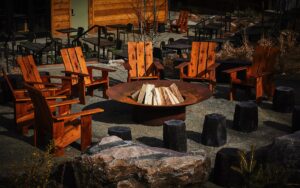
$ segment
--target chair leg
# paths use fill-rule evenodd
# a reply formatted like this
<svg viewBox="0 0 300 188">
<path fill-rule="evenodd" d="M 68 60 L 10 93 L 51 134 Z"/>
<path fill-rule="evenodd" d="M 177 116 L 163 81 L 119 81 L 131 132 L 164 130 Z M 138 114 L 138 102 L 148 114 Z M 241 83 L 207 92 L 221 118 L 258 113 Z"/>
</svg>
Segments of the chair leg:
<svg viewBox="0 0 300 188">
<path fill-rule="evenodd" d="M 87 150 L 86 149 L 87 147 L 91 145 L 92 135 L 91 124 L 92 116 L 90 115 L 86 116 L 82 116 L 81 119 L 81 151 Z"/>
<path fill-rule="evenodd" d="M 85 105 L 86 104 L 85 95 L 86 95 L 85 90 L 85 86 L 84 82 L 79 82 L 78 85 L 78 90 L 79 96 L 80 104 L 84 104 Z"/>
<path fill-rule="evenodd" d="M 257 78 L 256 81 L 256 89 L 255 87 L 256 91 L 255 90 L 256 93 L 256 101 L 262 100 L 261 99 L 263 95 L 263 91 L 262 78 L 260 77 L 261 78 Z"/>
<path fill-rule="evenodd" d="M 229 100 L 231 100 L 231 101 L 235 99 L 236 91 L 236 89 L 232 84 L 231 87 L 229 95 Z"/>
</svg>

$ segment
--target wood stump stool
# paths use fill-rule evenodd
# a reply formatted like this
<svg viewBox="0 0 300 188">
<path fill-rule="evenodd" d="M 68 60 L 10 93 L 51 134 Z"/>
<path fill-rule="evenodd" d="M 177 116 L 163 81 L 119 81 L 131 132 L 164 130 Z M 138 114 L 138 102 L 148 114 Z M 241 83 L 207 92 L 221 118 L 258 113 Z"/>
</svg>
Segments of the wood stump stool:
<svg viewBox="0 0 300 188">
<path fill-rule="evenodd" d="M 292 112 L 294 104 L 294 89 L 290 87 L 278 86 L 280 87 L 276 87 L 274 94 L 273 101 L 273 110 L 277 111 L 278 112 L 284 112 L 289 113 L 287 112 Z"/>
<path fill-rule="evenodd" d="M 177 151 L 182 152 L 186 152 L 187 150 L 187 144 L 186 127 L 185 122 L 181 120 L 168 120 L 170 121 L 165 121 L 163 125 L 163 137 L 164 147 Z"/>
<path fill-rule="evenodd" d="M 258 126 L 258 108 L 256 103 L 252 102 L 248 101 L 250 102 L 242 102 L 236 105 L 235 110 L 233 124 L 233 128 L 236 130 L 243 132 L 251 132 L 257 130 Z"/>
<path fill-rule="evenodd" d="M 295 106 L 293 111 L 292 118 L 292 128 L 293 132 L 299 131 L 300 129 L 300 105 L 296 105 L 298 106 Z"/>
<path fill-rule="evenodd" d="M 124 140 L 132 140 L 131 129 L 127 127 L 117 126 L 113 127 L 108 128 L 108 133 L 110 136 L 115 135 L 113 136 L 118 136 L 120 138 Z"/>
<path fill-rule="evenodd" d="M 239 167 L 240 163 L 239 149 L 235 148 L 222 148 L 222 149 L 218 151 L 215 160 L 215 164 L 213 174 L 213 181 L 218 185 L 226 187 L 235 186 L 241 185 L 242 181 L 242 176 L 237 172 L 230 167 L 234 166 Z"/>
<path fill-rule="evenodd" d="M 212 146 L 217 147 L 221 146 L 225 144 L 227 140 L 226 125 L 226 117 L 220 114 L 209 114 L 205 116 L 205 120 L 204 122 L 203 129 L 201 137 L 201 143 L 208 146 Z"/>
</svg>

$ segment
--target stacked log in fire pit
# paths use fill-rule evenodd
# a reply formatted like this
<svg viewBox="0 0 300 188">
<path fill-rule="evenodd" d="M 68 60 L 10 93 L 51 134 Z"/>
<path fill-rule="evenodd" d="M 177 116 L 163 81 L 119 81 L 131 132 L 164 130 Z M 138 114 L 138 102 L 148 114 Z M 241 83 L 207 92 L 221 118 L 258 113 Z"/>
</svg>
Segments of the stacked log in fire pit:
<svg viewBox="0 0 300 188">
<path fill-rule="evenodd" d="M 139 103 L 149 105 L 159 106 L 162 105 L 175 105 L 180 103 L 184 101 L 184 99 L 181 94 L 176 84 L 174 83 L 167 87 L 157 87 L 156 88 L 154 84 L 143 84 L 142 87 L 131 95 L 132 99 L 133 99 Z"/>
</svg>

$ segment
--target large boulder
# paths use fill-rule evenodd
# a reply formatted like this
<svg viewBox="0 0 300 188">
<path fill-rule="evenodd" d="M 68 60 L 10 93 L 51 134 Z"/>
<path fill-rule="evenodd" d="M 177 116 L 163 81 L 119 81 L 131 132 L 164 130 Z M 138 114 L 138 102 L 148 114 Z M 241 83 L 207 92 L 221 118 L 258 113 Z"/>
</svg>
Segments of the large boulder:
<svg viewBox="0 0 300 188">
<path fill-rule="evenodd" d="M 275 138 L 272 144 L 265 147 L 259 148 L 256 152 L 256 159 L 258 163 L 267 164 L 278 171 L 284 174 L 285 178 L 280 177 L 287 180 L 284 180 L 291 183 L 300 183 L 300 131 L 283 136 Z"/>
<path fill-rule="evenodd" d="M 87 186 L 86 181 L 88 179 L 92 179 L 101 187 L 156 187 L 183 187 L 187 185 L 199 185 L 207 181 L 210 170 L 210 160 L 204 152 L 199 152 L 192 154 L 182 153 L 166 149 L 151 147 L 122 140 L 114 136 L 104 138 L 99 144 L 92 147 L 72 164 L 77 184 Z"/>
</svg>

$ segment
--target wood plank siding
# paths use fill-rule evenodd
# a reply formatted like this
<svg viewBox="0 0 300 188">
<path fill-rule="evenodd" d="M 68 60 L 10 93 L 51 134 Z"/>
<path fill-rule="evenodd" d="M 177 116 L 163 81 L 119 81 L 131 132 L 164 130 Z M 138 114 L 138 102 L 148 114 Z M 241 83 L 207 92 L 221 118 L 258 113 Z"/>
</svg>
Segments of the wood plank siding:
<svg viewBox="0 0 300 188">
<path fill-rule="evenodd" d="M 92 25 L 98 24 L 98 25 L 121 24 L 133 23 L 134 25 L 138 25 L 138 20 L 137 15 L 138 9 L 143 10 L 142 5 L 143 0 L 90 0 L 90 9 L 91 11 L 89 15 L 89 24 Z M 157 18 L 158 22 L 165 22 L 167 17 L 167 0 L 156 0 Z M 153 20 L 153 14 L 151 14 L 154 6 L 153 3 L 154 0 L 147 0 L 147 4 L 146 8 L 147 10 L 147 14 L 146 18 Z"/>
<path fill-rule="evenodd" d="M 51 0 L 51 31 L 53 35 L 61 35 L 61 33 L 59 33 L 55 30 L 59 29 L 66 28 L 70 27 L 70 0 Z"/>
<path fill-rule="evenodd" d="M 87 20 L 89 27 L 97 24 L 103 26 L 111 24 L 122 24 L 133 23 L 134 25 L 138 25 L 138 20 L 137 13 L 139 9 L 143 12 L 144 8 L 142 6 L 143 0 L 85 0 L 89 2 L 88 15 L 88 20 Z M 53 35 L 61 34 L 55 31 L 58 29 L 71 27 L 71 17 L 70 13 L 71 5 L 71 0 L 51 0 L 51 30 Z M 155 0 L 156 6 L 156 20 L 160 22 L 166 22 L 168 9 L 168 5 L 167 0 Z M 147 0 L 147 4 L 146 8 L 147 12 L 146 17 L 149 20 L 153 20 L 154 16 L 153 17 L 154 0 Z"/>
</svg>

